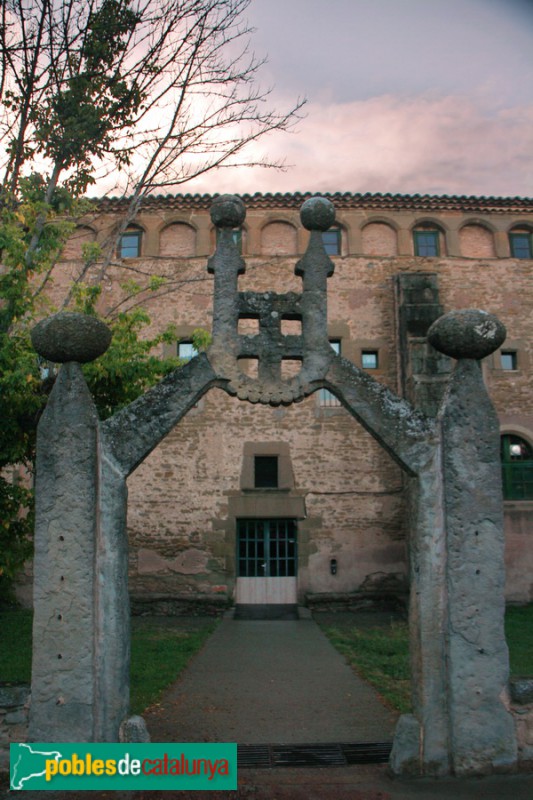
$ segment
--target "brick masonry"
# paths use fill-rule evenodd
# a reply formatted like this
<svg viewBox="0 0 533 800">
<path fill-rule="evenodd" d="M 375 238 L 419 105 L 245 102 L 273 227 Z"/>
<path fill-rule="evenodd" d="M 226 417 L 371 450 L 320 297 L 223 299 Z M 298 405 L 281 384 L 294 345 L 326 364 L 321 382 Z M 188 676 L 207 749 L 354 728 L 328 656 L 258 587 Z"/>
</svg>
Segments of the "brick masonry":
<svg viewBox="0 0 533 800">
<path fill-rule="evenodd" d="M 404 477 L 399 467 L 342 407 L 324 407 L 316 394 L 293 406 L 274 408 L 243 403 L 213 388 L 161 443 L 129 479 L 130 588 L 134 594 L 232 596 L 235 579 L 235 532 L 230 499 L 239 494 L 245 442 L 279 441 L 288 444 L 294 479 L 293 493 L 303 498 L 306 519 L 300 523 L 299 596 L 356 591 L 374 574 L 406 574 Z M 430 211 L 411 208 L 382 209 L 354 207 L 344 200 L 336 215 L 342 230 L 342 255 L 333 257 L 335 272 L 328 282 L 328 329 L 332 337 L 341 339 L 342 354 L 360 367 L 362 350 L 373 349 L 379 352 L 379 368 L 371 374 L 396 392 L 401 384 L 395 282 L 397 274 L 434 273 L 443 310 L 480 307 L 497 315 L 508 328 L 507 346 L 518 351 L 518 370 L 510 372 L 500 369 L 498 352 L 483 362 L 484 377 L 505 432 L 515 432 L 533 442 L 531 349 L 532 261 L 509 258 L 507 231 L 516 224 L 533 223 L 533 208 L 464 211 L 437 206 Z M 207 207 L 190 200 L 166 202 L 164 198 L 141 211 L 136 221 L 143 232 L 141 258 L 116 262 L 109 270 L 102 298 L 102 310 L 111 310 L 121 297 L 120 283 L 139 266 L 146 272 L 165 276 L 173 290 L 159 297 L 145 293 L 146 307 L 152 315 L 152 332 L 172 322 L 184 338 L 196 327 L 211 329 L 213 282 L 205 263 L 216 242 Z M 297 207 L 269 198 L 249 204 L 242 242 L 247 272 L 239 278 L 240 291 L 301 291 L 301 280 L 294 275 L 294 265 L 309 236 L 300 224 Z M 533 550 L 530 545 L 532 502 L 506 502 L 507 599 L 522 602 L 533 599 Z M 80 229 L 67 248 L 56 288 L 59 294 L 77 272 L 80 243 L 95 238 L 102 241 L 118 217 L 109 210 Z M 431 224 L 441 232 L 443 257 L 436 258 L 414 257 L 411 229 L 420 224 Z M 338 560 L 337 575 L 329 573 L 330 558 Z"/>
</svg>

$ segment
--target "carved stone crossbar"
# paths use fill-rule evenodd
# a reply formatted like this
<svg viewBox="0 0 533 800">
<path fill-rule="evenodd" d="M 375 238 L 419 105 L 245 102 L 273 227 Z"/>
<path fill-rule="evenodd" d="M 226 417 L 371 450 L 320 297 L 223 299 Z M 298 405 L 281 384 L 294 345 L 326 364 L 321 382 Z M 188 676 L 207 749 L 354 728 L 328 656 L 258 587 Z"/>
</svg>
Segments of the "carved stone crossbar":
<svg viewBox="0 0 533 800">
<path fill-rule="evenodd" d="M 437 320 L 429 331 L 431 345 L 457 361 L 437 419 L 429 418 L 331 349 L 327 333 L 327 279 L 334 267 L 324 250 L 321 234 L 335 221 L 331 203 L 315 197 L 302 207 L 302 222 L 310 232 L 309 248 L 294 270 L 302 280 L 301 294 L 239 292 L 238 279 L 246 267 L 234 244 L 232 230 L 242 225 L 245 210 L 239 198 L 224 196 L 216 201 L 211 214 L 219 232 L 216 251 L 207 267 L 214 275 L 213 343 L 208 353 L 197 357 L 105 422 L 99 422 L 79 364 L 105 352 L 110 334 L 101 322 L 65 312 L 40 323 L 33 332 L 34 347 L 47 359 L 63 363 L 38 429 L 37 445 L 33 667 L 30 740 L 44 742 L 118 741 L 120 727 L 129 714 L 129 634 L 127 508 L 126 478 L 209 389 L 216 386 L 244 400 L 275 405 L 294 402 L 323 387 L 333 391 L 353 418 L 367 429 L 405 471 L 409 510 L 410 631 L 413 713 L 399 718 L 390 765 L 397 774 L 462 775 L 514 769 L 517 757 L 516 735 L 508 704 L 508 656 L 503 627 L 504 602 L 503 522 L 498 420 L 483 382 L 479 361 L 501 346 L 506 330 L 494 317 L 479 310 L 452 312 Z M 257 319 L 258 332 L 253 336 L 239 334 L 239 319 Z M 299 373 L 285 380 L 281 372 L 284 359 L 299 362 Z M 241 370 L 243 358 L 258 360 L 258 375 L 252 379 Z M 283 319 L 301 321 L 300 334 L 283 334 Z"/>
</svg>

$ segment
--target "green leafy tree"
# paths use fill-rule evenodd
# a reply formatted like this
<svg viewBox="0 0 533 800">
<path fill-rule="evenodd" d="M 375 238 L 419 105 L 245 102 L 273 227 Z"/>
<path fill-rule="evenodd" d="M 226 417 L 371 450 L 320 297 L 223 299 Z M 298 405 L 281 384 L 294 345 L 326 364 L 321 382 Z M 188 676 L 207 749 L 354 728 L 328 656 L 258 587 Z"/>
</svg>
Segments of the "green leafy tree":
<svg viewBox="0 0 533 800">
<path fill-rule="evenodd" d="M 35 181 L 30 181 L 22 189 L 21 202 L 16 210 L 3 209 L 0 231 L 3 265 L 0 275 L 0 314 L 4 322 L 0 339 L 0 602 L 10 598 L 13 580 L 31 554 L 33 522 L 33 499 L 31 485 L 35 452 L 36 426 L 54 382 L 55 365 L 42 363 L 33 349 L 28 332 L 43 310 L 55 310 L 43 294 L 35 295 L 32 282 L 57 254 L 72 228 L 59 213 L 53 222 L 50 209 L 47 222 L 30 271 L 25 264 L 25 254 L 35 225 L 42 210 L 40 202 L 35 197 Z M 171 326 L 153 336 L 144 335 L 152 320 L 144 308 L 135 305 L 131 310 L 118 312 L 112 320 L 106 320 L 113 332 L 112 342 L 107 352 L 94 362 L 84 365 L 83 369 L 100 417 L 104 419 L 128 404 L 180 364 L 178 357 L 161 358 L 156 354 L 163 343 L 176 343 L 176 333 Z M 101 285 L 89 286 L 79 283 L 73 293 L 72 309 L 97 316 Z M 198 330 L 192 335 L 197 350 L 205 349 L 210 340 L 204 331 Z M 162 283 L 157 279 L 147 289 L 158 290 Z M 96 254 L 90 249 L 89 259 Z"/>
<path fill-rule="evenodd" d="M 272 131 L 288 130 L 298 118 L 301 101 L 283 113 L 269 108 L 269 91 L 262 91 L 256 82 L 262 63 L 247 48 L 250 31 L 243 16 L 250 0 L 4 0 L 0 5 L 0 141 L 5 149 L 0 149 L 0 595 L 30 552 L 32 521 L 31 484 L 37 422 L 54 378 L 51 374 L 43 380 L 44 371 L 30 345 L 29 331 L 36 320 L 58 308 L 82 309 L 87 313 L 98 314 L 101 282 L 116 256 L 119 238 L 136 216 L 143 197 L 159 189 L 176 187 L 213 169 L 245 165 L 280 166 L 266 159 L 249 159 L 246 147 Z M 115 335 L 108 352 L 84 370 L 102 416 L 108 416 L 158 380 L 178 362 L 154 357 L 154 348 L 175 336 L 170 329 L 154 336 L 146 335 L 150 319 L 144 307 L 151 297 L 179 290 L 180 286 L 153 274 L 141 285 L 124 283 L 123 295 L 107 317 Z M 71 287 L 60 298 L 53 289 L 62 248 L 79 219 L 99 212 L 82 197 L 101 175 L 116 177 L 115 190 L 125 196 L 123 217 L 106 243 L 87 246 Z"/>
</svg>

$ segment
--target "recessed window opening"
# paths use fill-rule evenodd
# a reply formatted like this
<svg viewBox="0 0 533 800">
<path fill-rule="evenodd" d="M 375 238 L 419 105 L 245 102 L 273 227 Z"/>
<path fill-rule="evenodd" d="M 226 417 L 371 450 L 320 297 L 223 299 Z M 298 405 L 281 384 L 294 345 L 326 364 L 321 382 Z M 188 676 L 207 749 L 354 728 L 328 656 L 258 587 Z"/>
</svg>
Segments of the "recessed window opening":
<svg viewBox="0 0 533 800">
<path fill-rule="evenodd" d="M 502 370 L 507 370 L 512 371 L 517 369 L 518 364 L 516 351 L 501 351 L 500 359 L 501 365 Z"/>
<path fill-rule="evenodd" d="M 522 438 L 513 434 L 507 434 L 501 437 L 501 453 L 503 488 L 504 500 L 533 500 L 533 450 L 530 444 Z"/>
<path fill-rule="evenodd" d="M 440 252 L 439 243 L 439 231 L 435 229 L 427 229 L 423 230 L 416 230 L 413 232 L 414 250 L 415 255 L 422 257 L 434 257 L 439 256 Z"/>
<path fill-rule="evenodd" d="M 361 364 L 363 369 L 378 369 L 379 363 L 377 350 L 363 350 L 361 353 Z"/>
<path fill-rule="evenodd" d="M 533 257 L 533 234 L 529 231 L 523 230 L 517 230 L 509 233 L 509 239 L 511 255 L 512 257 L 524 259 L 529 259 Z"/>
<path fill-rule="evenodd" d="M 141 246 L 142 232 L 139 230 L 128 230 L 120 236 L 119 249 L 119 254 L 121 258 L 136 258 L 140 256 L 141 252 Z"/>
<path fill-rule="evenodd" d="M 177 346 L 177 353 L 179 358 L 184 361 L 189 361 L 197 355 L 199 354 L 192 341 L 180 341 Z"/>
<path fill-rule="evenodd" d="M 341 255 L 341 232 L 339 228 L 334 228 L 327 231 L 322 231 L 322 240 L 325 251 L 328 255 Z"/>
<path fill-rule="evenodd" d="M 278 488 L 278 456 L 254 456 L 254 484 L 255 488 Z"/>
</svg>

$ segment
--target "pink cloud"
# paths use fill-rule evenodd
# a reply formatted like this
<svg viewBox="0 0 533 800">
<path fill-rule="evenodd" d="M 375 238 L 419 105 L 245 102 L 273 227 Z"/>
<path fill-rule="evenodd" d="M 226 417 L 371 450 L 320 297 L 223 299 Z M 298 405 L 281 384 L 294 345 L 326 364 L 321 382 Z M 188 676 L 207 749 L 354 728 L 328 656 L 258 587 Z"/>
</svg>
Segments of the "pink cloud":
<svg viewBox="0 0 533 800">
<path fill-rule="evenodd" d="M 489 111 L 482 100 L 474 100 L 465 96 L 423 95 L 406 97 L 387 95 L 341 104 L 313 102 L 307 106 L 307 116 L 293 134 L 275 134 L 264 141 L 251 156 L 264 155 L 283 159 L 292 166 L 285 172 L 257 168 L 221 171 L 182 187 L 180 191 L 232 191 L 238 193 L 261 191 L 330 191 L 498 195 L 533 195 L 533 105 Z"/>
</svg>

